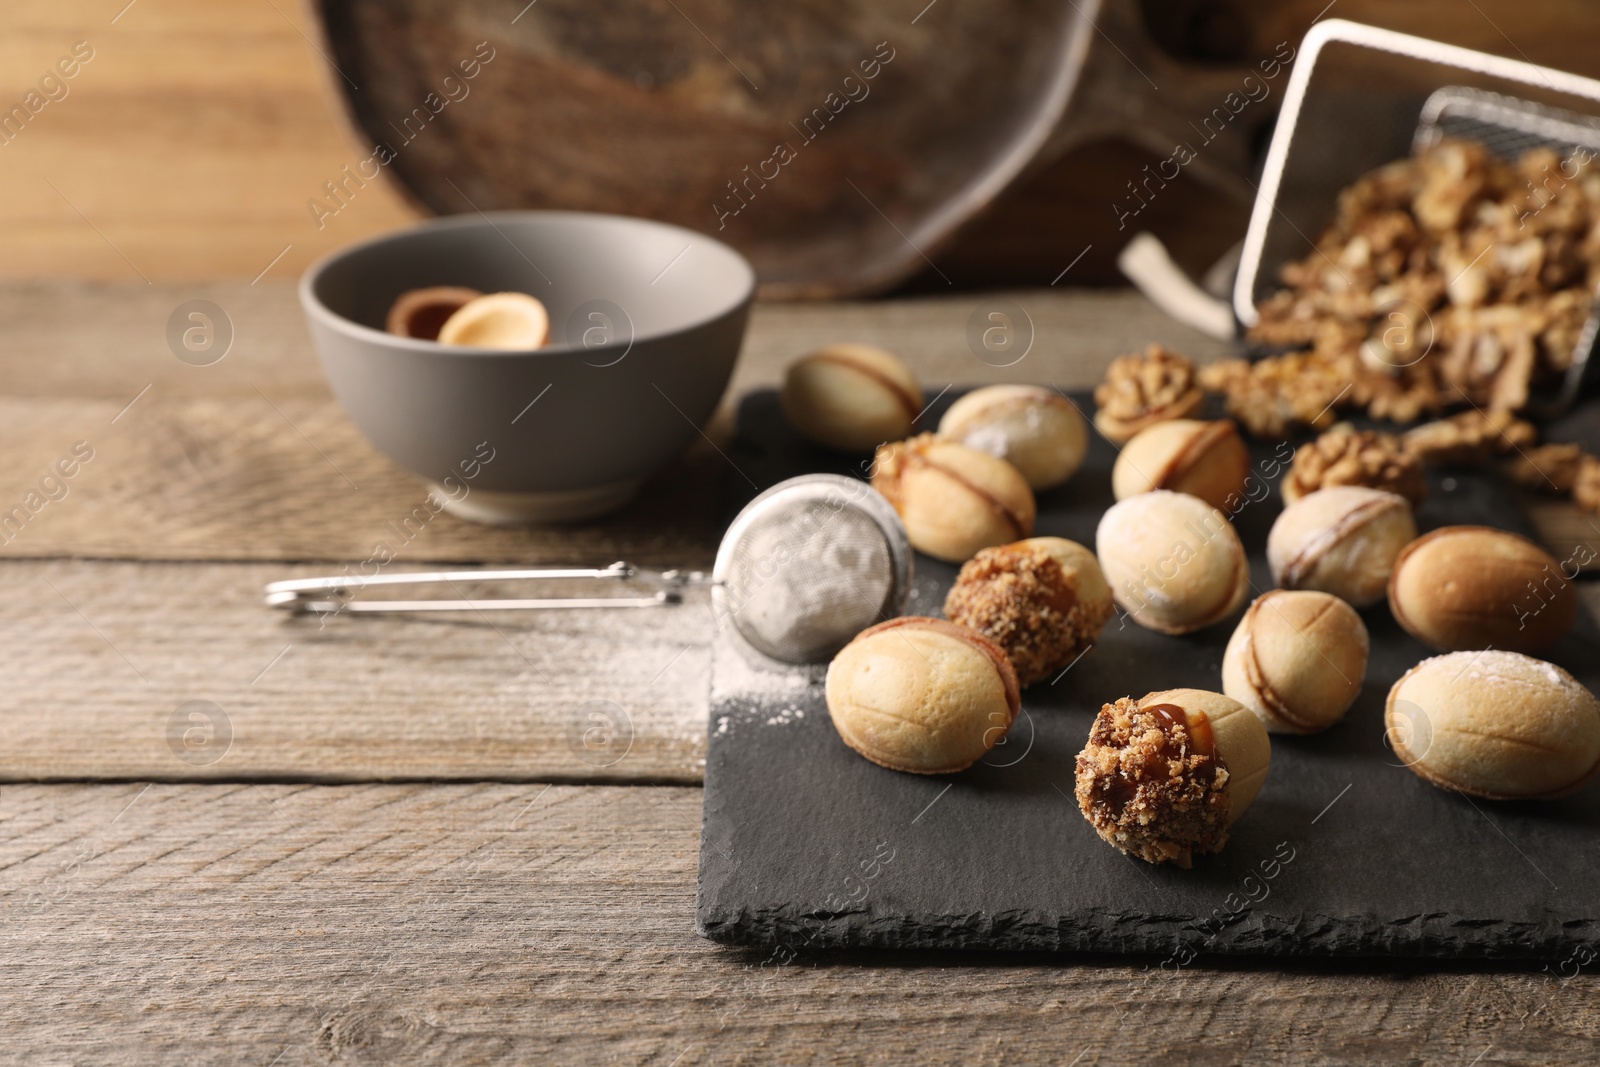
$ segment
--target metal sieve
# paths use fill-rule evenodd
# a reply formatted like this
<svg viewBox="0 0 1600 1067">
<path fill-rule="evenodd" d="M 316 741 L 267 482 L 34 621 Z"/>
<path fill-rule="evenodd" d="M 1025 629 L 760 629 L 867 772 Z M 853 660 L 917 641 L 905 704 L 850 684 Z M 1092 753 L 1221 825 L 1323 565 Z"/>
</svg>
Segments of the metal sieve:
<svg viewBox="0 0 1600 1067">
<path fill-rule="evenodd" d="M 889 502 L 864 482 L 839 475 L 809 475 L 783 482 L 755 498 L 731 524 L 721 544 L 712 573 L 714 614 L 758 653 L 781 662 L 797 664 L 824 661 L 868 625 L 902 614 L 911 588 L 912 554 L 904 527 Z"/>
<path fill-rule="evenodd" d="M 814 474 L 790 479 L 763 492 L 742 509 L 721 540 L 713 571 L 650 570 L 619 561 L 603 568 L 550 568 L 434 571 L 372 576 L 348 575 L 272 582 L 264 590 L 267 605 L 300 614 L 374 613 L 651 607 L 681 603 L 686 586 L 711 585 L 714 616 L 761 656 L 791 665 L 824 661 L 864 628 L 903 613 L 911 586 L 912 552 L 903 526 L 890 504 L 864 481 L 838 475 Z M 372 588 L 436 584 L 483 583 L 487 582 L 576 581 L 623 588 L 623 593 L 590 597 L 376 600 L 357 599 L 357 594 Z"/>
<path fill-rule="evenodd" d="M 1334 18 L 1313 27 L 1306 37 L 1285 93 L 1283 110 L 1266 157 L 1232 295 L 1233 313 L 1244 327 L 1257 322 L 1256 304 L 1275 287 L 1280 265 L 1305 251 L 1341 189 L 1374 167 L 1424 148 L 1447 135 L 1476 139 L 1509 159 L 1532 147 L 1552 147 L 1565 155 L 1580 148 L 1593 154 L 1600 142 L 1600 81 L 1528 63 Z M 1526 413 L 1540 419 L 1555 418 L 1569 408 L 1587 382 L 1599 313 L 1593 310 L 1577 342 L 1563 384 L 1554 398 L 1531 400 Z"/>
<path fill-rule="evenodd" d="M 1450 136 L 1479 140 L 1508 160 L 1533 147 L 1551 147 L 1566 155 L 1577 149 L 1600 155 L 1600 81 L 1536 65 L 1340 19 L 1319 21 L 1302 41 L 1263 166 L 1256 199 L 1231 286 L 1231 307 L 1186 278 L 1154 237 L 1139 234 L 1118 258 L 1123 270 L 1159 307 L 1211 336 L 1230 341 L 1258 321 L 1257 304 L 1277 288 L 1280 267 L 1309 251 L 1343 189 L 1371 170 Z M 1525 413 L 1537 419 L 1553 419 L 1567 410 L 1595 376 L 1594 344 L 1600 329 L 1599 304 L 1578 336 L 1564 381 L 1553 397 L 1532 397 Z"/>
</svg>

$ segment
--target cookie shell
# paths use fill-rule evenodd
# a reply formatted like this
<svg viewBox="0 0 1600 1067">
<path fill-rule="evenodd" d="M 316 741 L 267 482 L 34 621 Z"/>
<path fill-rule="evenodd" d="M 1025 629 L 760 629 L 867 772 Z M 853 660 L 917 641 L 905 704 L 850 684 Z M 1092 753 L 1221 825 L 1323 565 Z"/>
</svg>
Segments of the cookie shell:
<svg viewBox="0 0 1600 1067">
<path fill-rule="evenodd" d="M 922 407 L 922 393 L 913 373 L 897 355 L 876 346 L 854 343 L 829 345 L 800 358 L 788 368 L 780 395 L 780 405 L 790 423 L 805 437 L 828 448 L 844 452 L 865 453 L 886 441 L 898 440 L 911 434 Z"/>
<path fill-rule="evenodd" d="M 1371 644 L 1365 624 L 1348 602 L 1323 592 L 1275 590 L 1258 597 L 1246 611 L 1224 651 L 1222 675 L 1224 693 L 1251 709 L 1271 732 L 1308 733 L 1320 731 L 1340 720 L 1361 692 Z"/>
<path fill-rule="evenodd" d="M 957 441 L 1013 464 L 1036 491 L 1055 487 L 1069 480 L 1081 466 L 1088 449 L 1088 424 L 1074 403 L 1053 389 L 1027 385 L 997 385 L 978 389 L 956 400 L 939 423 L 939 436 Z"/>
<path fill-rule="evenodd" d="M 1033 531 L 1037 504 L 1022 474 L 1005 461 L 955 442 L 942 441 L 931 434 L 925 434 L 878 448 L 871 483 L 889 501 L 901 518 L 911 544 L 918 550 L 947 562 L 963 563 L 981 549 L 1028 537 Z"/>
<path fill-rule="evenodd" d="M 405 291 L 397 298 L 386 316 L 386 332 L 400 336 L 426 340 L 437 340 L 442 326 L 457 310 L 484 294 L 475 289 L 455 286 L 435 286 Z"/>
<path fill-rule="evenodd" d="M 1020 707 L 1020 688 L 1013 668 L 1000 648 L 972 630 L 944 620 L 904 616 L 865 630 L 833 658 L 827 673 L 825 693 L 831 719 L 843 741 L 867 759 L 889 769 L 922 774 L 952 773 L 969 767 L 1006 735 Z"/>
<path fill-rule="evenodd" d="M 1248 562 L 1239 536 L 1222 513 L 1197 497 L 1160 490 L 1127 498 L 1106 511 L 1099 524 L 1096 537 L 1097 558 L 1116 601 L 1138 624 L 1161 633 L 1184 635 L 1226 619 L 1243 604 L 1250 587 Z"/>
<path fill-rule="evenodd" d="M 1398 556 L 1387 588 L 1391 612 L 1404 629 L 1429 646 L 1445 652 L 1495 648 L 1532 654 L 1558 642 L 1573 627 L 1579 606 L 1576 585 L 1563 573 L 1560 562 L 1534 542 L 1510 532 L 1483 526 L 1441 527 L 1410 542 Z"/>
<path fill-rule="evenodd" d="M 1404 547 L 1416 537 L 1416 525 L 1409 503 L 1397 494 L 1361 487 L 1333 487 L 1309 494 L 1282 510 L 1268 536 L 1267 555 L 1273 578 L 1281 588 L 1323 591 L 1342 598 L 1356 608 L 1368 607 L 1383 599 L 1396 561 Z"/>
<path fill-rule="evenodd" d="M 484 294 L 461 306 L 440 327 L 437 339 L 440 344 L 503 351 L 527 351 L 541 348 L 549 342 L 549 311 L 541 301 L 525 293 L 510 291 Z"/>
<path fill-rule="evenodd" d="M 1449 653 L 1422 661 L 1395 682 L 1386 700 L 1385 723 L 1390 748 L 1414 773 L 1434 785 L 1493 800 L 1555 798 L 1575 792 L 1600 773 L 1600 700 L 1562 668 L 1520 653 L 1492 650 Z"/>
<path fill-rule="evenodd" d="M 1217 508 L 1235 508 L 1244 497 L 1250 470 L 1249 451 L 1231 420 L 1204 421 L 1173 419 L 1156 423 L 1136 435 L 1124 445 L 1114 465 L 1112 475 L 1113 493 L 1119 501 L 1148 491 L 1164 489 L 1194 495 Z"/>
</svg>

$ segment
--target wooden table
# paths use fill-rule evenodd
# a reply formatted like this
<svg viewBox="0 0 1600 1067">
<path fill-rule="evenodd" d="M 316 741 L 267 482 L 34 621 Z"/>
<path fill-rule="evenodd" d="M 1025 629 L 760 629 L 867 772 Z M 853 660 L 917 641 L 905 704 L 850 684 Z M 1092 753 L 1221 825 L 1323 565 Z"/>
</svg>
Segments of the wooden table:
<svg viewBox="0 0 1600 1067">
<path fill-rule="evenodd" d="M 421 489 L 363 442 L 328 395 L 287 284 L 203 287 L 43 285 L 0 290 L 5 346 L 0 353 L 0 512 L 27 500 L 51 465 L 85 441 L 94 454 L 0 549 L 0 674 L 5 684 L 0 796 L 0 907 L 4 908 L 0 1060 L 36 1063 L 614 1062 L 631 1064 L 920 1062 L 1109 1064 L 1145 1061 L 1481 1064 L 1600 1058 L 1600 984 L 1571 965 L 1487 967 L 915 955 L 805 956 L 787 966 L 704 942 L 693 931 L 710 618 L 704 601 L 652 612 L 549 613 L 484 622 L 390 619 L 283 620 L 259 603 L 264 581 L 335 570 L 368 557 L 422 499 Z M 1158 339 L 1206 359 L 1222 352 L 1125 293 L 1010 293 L 1033 317 L 1038 340 L 1017 367 L 992 369 L 966 350 L 965 323 L 982 297 L 758 309 L 731 396 L 774 381 L 787 358 L 823 341 L 864 338 L 903 351 L 930 386 L 1016 379 L 1088 386 L 1112 355 Z M 438 517 L 402 545 L 395 568 L 447 560 L 709 563 L 718 537 L 710 487 L 723 458 L 703 442 L 620 517 L 572 530 L 507 532 Z M 225 360 L 204 369 L 177 361 L 164 340 L 169 313 L 188 298 L 213 299 L 232 318 L 237 338 Z M 613 763 L 585 758 L 580 708 L 598 699 L 626 712 Z M 1546 533 L 1557 545 L 1600 534 L 1587 519 L 1550 508 Z M 187 728 L 212 729 L 213 756 L 197 757 L 173 740 Z M 204 721 L 179 710 L 190 700 L 214 704 Z"/>
</svg>

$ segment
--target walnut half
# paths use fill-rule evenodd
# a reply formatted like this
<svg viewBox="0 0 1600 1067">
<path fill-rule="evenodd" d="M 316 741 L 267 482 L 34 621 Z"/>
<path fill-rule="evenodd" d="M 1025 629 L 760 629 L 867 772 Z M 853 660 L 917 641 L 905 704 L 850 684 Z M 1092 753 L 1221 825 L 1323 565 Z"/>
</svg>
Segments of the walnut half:
<svg viewBox="0 0 1600 1067">
<path fill-rule="evenodd" d="M 1119 356 L 1109 365 L 1105 379 L 1095 390 L 1096 411 L 1095 425 L 1104 436 L 1115 443 L 1123 443 L 1145 428 L 1157 422 L 1190 416 L 1200 407 L 1205 395 L 1197 381 L 1194 365 L 1189 359 L 1158 344 L 1150 344 L 1143 353 Z"/>
<path fill-rule="evenodd" d="M 1551 443 L 1532 448 L 1520 453 L 1506 470 L 1513 482 L 1522 488 L 1534 492 L 1555 495 L 1573 494 L 1582 469 L 1588 456 L 1580 445 L 1573 443 Z"/>
<path fill-rule="evenodd" d="M 1568 496 L 1579 507 L 1592 512 L 1600 512 L 1600 459 L 1575 443 L 1550 443 L 1519 452 L 1518 456 L 1506 469 L 1512 481 L 1526 490 L 1558 496 Z"/>
<path fill-rule="evenodd" d="M 1475 409 L 1418 426 L 1405 432 L 1401 439 L 1407 451 L 1429 466 L 1458 465 L 1479 465 L 1514 450 L 1534 446 L 1538 433 L 1532 425 L 1503 410 L 1487 412 Z"/>
<path fill-rule="evenodd" d="M 1349 370 L 1323 355 L 1307 352 L 1267 358 L 1251 363 L 1244 360 L 1227 360 L 1205 366 L 1199 374 L 1204 387 L 1224 394 L 1228 415 L 1241 423 L 1253 436 L 1269 439 L 1284 439 L 1292 427 L 1303 424 L 1323 430 L 1335 422 L 1335 409 L 1345 403 L 1352 390 Z"/>
<path fill-rule="evenodd" d="M 1427 493 L 1421 462 L 1407 451 L 1398 437 L 1375 431 L 1359 431 L 1342 424 L 1324 433 L 1312 442 L 1299 448 L 1283 484 L 1283 496 L 1288 504 L 1319 490 L 1333 486 L 1359 486 L 1389 491 L 1403 496 L 1414 505 L 1420 503 Z"/>
</svg>

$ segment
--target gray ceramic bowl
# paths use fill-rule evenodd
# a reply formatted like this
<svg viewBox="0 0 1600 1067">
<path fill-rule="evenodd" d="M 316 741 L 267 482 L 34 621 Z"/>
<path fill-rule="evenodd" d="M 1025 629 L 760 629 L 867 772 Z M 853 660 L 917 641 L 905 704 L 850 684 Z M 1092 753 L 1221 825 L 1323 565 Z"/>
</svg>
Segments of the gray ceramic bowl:
<svg viewBox="0 0 1600 1067">
<path fill-rule="evenodd" d="M 585 213 L 526 211 L 447 217 L 345 248 L 314 265 L 301 280 L 300 297 L 310 330 L 335 395 L 361 431 L 390 458 L 438 489 L 447 509 L 469 520 L 506 523 L 574 520 L 598 515 L 627 503 L 644 479 L 679 455 L 714 411 L 730 377 L 745 329 L 756 277 L 744 258 L 722 243 L 693 231 L 642 219 Z M 407 290 L 438 284 L 528 293 L 543 301 L 550 313 L 551 344 L 535 351 L 506 352 L 449 346 L 385 333 L 385 316 L 394 299 Z"/>
</svg>

